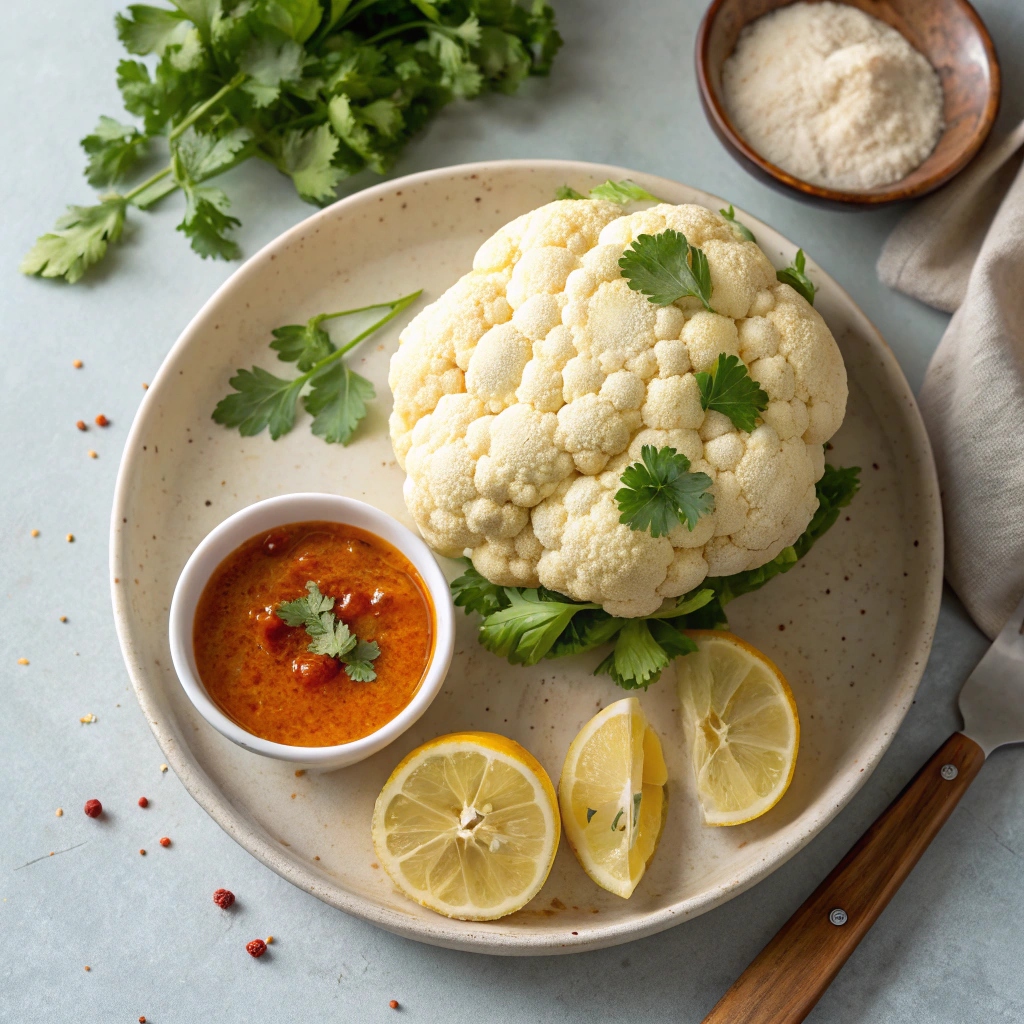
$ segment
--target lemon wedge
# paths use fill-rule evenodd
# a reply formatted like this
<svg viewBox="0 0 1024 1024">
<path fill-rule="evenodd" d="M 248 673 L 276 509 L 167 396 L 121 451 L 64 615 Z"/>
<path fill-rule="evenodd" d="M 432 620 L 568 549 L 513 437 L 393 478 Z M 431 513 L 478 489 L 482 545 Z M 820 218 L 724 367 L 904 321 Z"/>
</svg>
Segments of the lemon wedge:
<svg viewBox="0 0 1024 1024">
<path fill-rule="evenodd" d="M 569 747 L 559 785 L 559 800 L 567 840 L 587 875 L 601 887 L 626 899 L 631 896 L 653 856 L 664 824 L 667 771 L 659 740 L 634 696 L 612 703 L 587 722 Z"/>
<path fill-rule="evenodd" d="M 544 768 L 518 742 L 487 732 L 463 732 L 440 737 L 412 751 L 395 769 L 376 800 L 372 823 L 372 842 L 381 865 L 401 891 L 420 904 L 448 917 L 474 921 L 495 920 L 522 908 L 543 886 L 555 857 L 560 835 L 560 818 L 554 789 Z"/>
<path fill-rule="evenodd" d="M 699 799 L 707 825 L 739 825 L 765 813 L 783 797 L 793 777 L 799 745 L 800 725 L 792 692 L 781 672 L 765 655 L 736 636 L 723 631 L 688 631 L 699 649 L 675 662 L 685 731 L 688 738 Z"/>
</svg>

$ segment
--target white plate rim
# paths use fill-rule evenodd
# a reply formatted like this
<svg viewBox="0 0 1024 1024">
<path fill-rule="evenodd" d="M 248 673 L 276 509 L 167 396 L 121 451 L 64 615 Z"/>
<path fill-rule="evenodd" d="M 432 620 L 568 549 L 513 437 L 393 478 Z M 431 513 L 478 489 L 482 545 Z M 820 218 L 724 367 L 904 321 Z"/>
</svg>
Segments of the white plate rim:
<svg viewBox="0 0 1024 1024">
<path fill-rule="evenodd" d="M 901 703 L 891 709 L 883 732 L 840 800 L 806 825 L 773 859 L 698 896 L 664 908 L 593 930 L 577 939 L 563 935 L 515 935 L 475 932 L 469 924 L 442 918 L 427 923 L 380 906 L 331 884 L 328 879 L 292 856 L 219 792 L 191 753 L 179 747 L 171 728 L 160 723 L 160 713 L 146 687 L 146 669 L 137 654 L 130 634 L 127 592 L 114 581 L 126 575 L 119 527 L 125 514 L 138 452 L 162 382 L 173 374 L 209 311 L 224 293 L 238 287 L 304 233 L 367 199 L 423 183 L 507 171 L 560 170 L 567 181 L 577 176 L 635 179 L 655 193 L 681 187 L 682 183 L 619 166 L 559 159 L 513 159 L 451 165 L 392 179 L 352 194 L 315 213 L 273 239 L 238 268 L 201 307 L 169 350 L 139 407 L 127 437 L 116 481 L 110 525 L 109 571 L 115 626 L 123 657 L 139 704 L 168 762 L 188 792 L 226 833 L 275 873 L 332 906 L 404 937 L 443 947 L 504 955 L 543 955 L 600 949 L 651 935 L 703 913 L 745 891 L 777 869 L 813 839 L 859 791 L 886 752 L 905 715 L 923 675 L 938 618 L 942 589 L 943 530 L 938 481 L 930 444 L 914 395 L 889 345 L 849 294 L 809 257 L 806 263 L 827 281 L 859 321 L 859 333 L 868 338 L 895 390 L 909 406 L 908 421 L 914 435 L 908 440 L 921 459 L 923 478 L 918 483 L 930 507 L 921 541 L 933 562 L 921 603 L 926 616 L 916 638 L 917 668 L 906 673 Z M 727 205 L 725 200 L 689 185 L 711 209 Z M 781 234 L 753 215 L 737 208 L 745 223 Z"/>
</svg>

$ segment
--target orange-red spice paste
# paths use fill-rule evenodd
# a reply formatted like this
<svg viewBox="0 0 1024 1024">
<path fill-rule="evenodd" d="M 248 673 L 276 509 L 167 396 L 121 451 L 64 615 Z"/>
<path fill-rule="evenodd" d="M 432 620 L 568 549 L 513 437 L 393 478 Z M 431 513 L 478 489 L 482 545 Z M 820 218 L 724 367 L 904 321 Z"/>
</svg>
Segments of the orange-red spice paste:
<svg viewBox="0 0 1024 1024">
<path fill-rule="evenodd" d="M 229 718 L 254 735 L 276 742 L 299 746 L 330 746 L 367 736 L 392 719 L 413 699 L 432 651 L 435 618 L 426 587 L 409 559 L 386 541 L 360 528 L 329 522 L 303 522 L 283 526 L 250 539 L 224 559 L 211 576 L 198 603 L 192 632 L 197 671 L 211 699 Z M 309 580 L 315 581 L 324 595 L 336 599 L 332 612 L 362 640 L 378 642 L 380 654 L 372 664 L 378 678 L 371 682 L 351 681 L 338 659 L 307 652 L 310 639 L 303 627 L 288 627 L 275 613 L 281 603 L 303 597 Z"/>
</svg>

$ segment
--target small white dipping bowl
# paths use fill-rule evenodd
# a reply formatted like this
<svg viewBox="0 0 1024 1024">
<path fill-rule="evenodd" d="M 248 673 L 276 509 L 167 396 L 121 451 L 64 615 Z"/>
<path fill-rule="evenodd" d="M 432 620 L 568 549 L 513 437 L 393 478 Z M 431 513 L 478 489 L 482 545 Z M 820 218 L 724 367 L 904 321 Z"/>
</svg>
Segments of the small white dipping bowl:
<svg viewBox="0 0 1024 1024">
<path fill-rule="evenodd" d="M 217 526 L 197 547 L 181 572 L 171 602 L 169 628 L 170 649 L 174 667 L 187 696 L 206 721 L 227 738 L 253 752 L 314 769 L 327 770 L 348 766 L 372 755 L 400 736 L 424 713 L 440 689 L 450 665 L 454 647 L 454 607 L 447 582 L 427 544 L 392 517 L 363 502 L 336 495 L 316 493 L 297 493 L 266 499 L 242 509 Z M 255 535 L 289 524 L 307 521 L 330 521 L 361 528 L 382 538 L 403 553 L 415 567 L 429 591 L 434 610 L 436 635 L 431 656 L 420 685 L 410 702 L 397 716 L 369 735 L 347 743 L 322 747 L 295 746 L 273 742 L 253 735 L 228 718 L 210 699 L 198 675 L 193 646 L 193 624 L 198 601 L 212 573 L 229 554 Z"/>
</svg>

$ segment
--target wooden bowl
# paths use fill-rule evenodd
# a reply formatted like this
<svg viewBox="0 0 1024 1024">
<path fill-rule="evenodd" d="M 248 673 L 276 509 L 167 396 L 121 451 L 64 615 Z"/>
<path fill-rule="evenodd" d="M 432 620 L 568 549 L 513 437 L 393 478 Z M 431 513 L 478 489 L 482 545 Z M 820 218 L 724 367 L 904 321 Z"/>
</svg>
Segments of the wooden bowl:
<svg viewBox="0 0 1024 1024">
<path fill-rule="evenodd" d="M 923 163 L 898 182 L 862 191 L 849 191 L 826 188 L 800 180 L 761 156 L 741 136 L 728 117 L 722 95 L 721 70 L 744 26 L 768 12 L 786 5 L 792 0 L 713 0 L 700 25 L 696 43 L 696 71 L 702 103 L 712 128 L 729 151 L 750 172 L 784 191 L 791 191 L 805 199 L 831 205 L 874 206 L 921 196 L 938 188 L 965 167 L 981 148 L 996 118 L 1000 100 L 1000 71 L 994 45 L 979 15 L 967 0 L 842 0 L 895 28 L 929 60 L 939 75 L 944 95 L 944 131 L 932 153 Z"/>
</svg>

